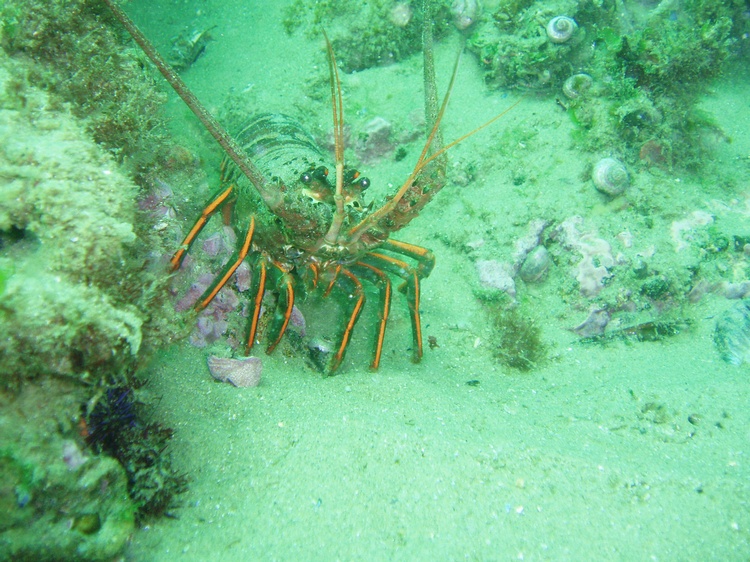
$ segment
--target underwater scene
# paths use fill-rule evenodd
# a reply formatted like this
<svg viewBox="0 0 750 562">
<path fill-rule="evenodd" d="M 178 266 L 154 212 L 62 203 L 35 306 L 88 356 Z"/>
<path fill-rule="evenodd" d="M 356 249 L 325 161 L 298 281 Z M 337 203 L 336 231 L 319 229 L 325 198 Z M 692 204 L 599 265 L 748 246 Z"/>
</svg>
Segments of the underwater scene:
<svg viewBox="0 0 750 562">
<path fill-rule="evenodd" d="M 750 547 L 750 4 L 745 0 L 275 0 L 0 0 L 0 561 L 465 560 L 749 560 Z"/>
</svg>

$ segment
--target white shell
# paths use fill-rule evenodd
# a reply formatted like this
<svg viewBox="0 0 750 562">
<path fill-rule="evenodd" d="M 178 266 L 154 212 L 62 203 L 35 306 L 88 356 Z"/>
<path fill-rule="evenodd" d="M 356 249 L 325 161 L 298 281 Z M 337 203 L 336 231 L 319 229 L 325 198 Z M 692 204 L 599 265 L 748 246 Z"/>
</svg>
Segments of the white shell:
<svg viewBox="0 0 750 562">
<path fill-rule="evenodd" d="M 210 373 L 215 378 L 223 382 L 228 382 L 237 387 L 252 387 L 257 386 L 260 382 L 262 367 L 261 359 L 256 357 L 250 357 L 243 359 L 224 358 L 215 356 L 210 356 L 207 360 Z"/>
<path fill-rule="evenodd" d="M 544 246 L 539 245 L 530 252 L 526 257 L 519 271 L 519 275 L 524 282 L 529 283 L 541 283 L 546 279 L 549 269 L 552 263 L 549 253 Z"/>
<path fill-rule="evenodd" d="M 562 89 L 564 95 L 570 99 L 575 99 L 584 94 L 593 86 L 593 78 L 589 75 L 584 73 L 580 73 L 570 76 L 564 83 Z"/>
<path fill-rule="evenodd" d="M 572 18 L 565 16 L 557 16 L 550 20 L 546 27 L 547 34 L 551 42 L 560 44 L 568 41 L 572 36 L 578 26 Z"/>
<path fill-rule="evenodd" d="M 465 30 L 476 22 L 481 13 L 481 7 L 478 0 L 454 0 L 451 6 L 451 12 L 453 16 L 455 26 L 460 30 Z"/>
<path fill-rule="evenodd" d="M 629 176 L 626 168 L 623 163 L 618 160 L 611 158 L 604 158 L 595 164 L 592 174 L 592 179 L 597 190 L 611 196 L 616 196 L 621 194 L 626 190 L 629 185 Z"/>
</svg>

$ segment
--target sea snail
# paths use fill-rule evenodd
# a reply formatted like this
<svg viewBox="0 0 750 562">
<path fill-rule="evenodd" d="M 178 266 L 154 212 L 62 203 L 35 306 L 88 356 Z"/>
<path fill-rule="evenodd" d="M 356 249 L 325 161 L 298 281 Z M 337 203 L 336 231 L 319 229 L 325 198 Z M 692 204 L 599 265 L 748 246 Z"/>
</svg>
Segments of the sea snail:
<svg viewBox="0 0 750 562">
<path fill-rule="evenodd" d="M 549 39 L 554 43 L 560 44 L 568 41 L 576 30 L 578 26 L 572 18 L 565 16 L 558 16 L 551 19 L 547 25 L 546 30 Z"/>
</svg>

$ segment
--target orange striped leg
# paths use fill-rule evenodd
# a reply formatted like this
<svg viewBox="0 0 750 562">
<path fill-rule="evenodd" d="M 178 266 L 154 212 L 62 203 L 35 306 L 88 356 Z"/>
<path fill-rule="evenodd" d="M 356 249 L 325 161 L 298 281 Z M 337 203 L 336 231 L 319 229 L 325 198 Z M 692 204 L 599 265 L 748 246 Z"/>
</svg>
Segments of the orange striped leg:
<svg viewBox="0 0 750 562">
<path fill-rule="evenodd" d="M 170 260 L 171 270 L 174 271 L 179 268 L 187 252 L 195 239 L 212 215 L 230 196 L 233 193 L 234 185 L 230 185 L 203 210 L 201 215 L 183 241 L 179 248 Z"/>
<path fill-rule="evenodd" d="M 347 269 L 341 267 L 341 272 L 345 278 L 349 280 L 355 289 L 347 294 L 355 297 L 354 304 L 351 309 L 347 323 L 342 334 L 338 348 L 329 365 L 328 374 L 333 374 L 335 370 L 339 367 L 342 361 L 355 324 L 364 305 L 365 299 L 364 291 L 361 283 L 354 274 Z M 337 285 L 341 285 L 342 277 L 338 277 Z"/>
<path fill-rule="evenodd" d="M 253 283 L 255 291 L 254 307 L 250 316 L 250 326 L 245 353 L 248 356 L 255 342 L 262 303 L 265 292 L 267 273 L 265 258 L 261 255 L 258 259 L 258 266 L 254 275 Z"/>
<path fill-rule="evenodd" d="M 271 341 L 266 350 L 266 354 L 271 354 L 279 343 L 287 328 L 292 312 L 294 304 L 294 288 L 292 276 L 274 263 L 274 265 L 280 273 L 277 283 L 279 293 L 279 297 L 269 331 L 269 338 Z"/>
<path fill-rule="evenodd" d="M 429 249 L 419 246 L 391 239 L 389 239 L 382 244 L 379 249 L 390 251 L 413 259 L 418 262 L 417 274 L 420 279 L 428 277 L 434 267 L 436 261 L 434 255 Z"/>
<path fill-rule="evenodd" d="M 390 280 L 386 274 L 381 270 L 369 264 L 362 262 L 357 262 L 352 269 L 360 272 L 360 277 L 366 278 L 371 282 L 379 287 L 381 303 L 380 314 L 380 320 L 373 360 L 370 366 L 371 370 L 377 370 L 380 362 L 383 346 L 384 336 L 390 308 L 392 290 Z"/>
<path fill-rule="evenodd" d="M 223 275 L 218 282 L 214 282 L 204 293 L 194 308 L 198 311 L 203 310 L 209 304 L 231 277 L 247 255 L 249 251 L 254 233 L 255 223 L 254 218 L 251 218 L 247 233 L 243 244 L 240 250 L 237 258 L 225 271 Z"/>
<path fill-rule="evenodd" d="M 405 262 L 387 255 L 374 252 L 368 252 L 361 261 L 368 263 L 385 271 L 401 277 L 405 282 L 399 289 L 406 294 L 412 325 L 413 347 L 413 355 L 412 360 L 416 363 L 420 361 L 423 354 L 423 348 L 420 316 L 419 312 L 420 300 L 420 285 L 417 270 Z"/>
<path fill-rule="evenodd" d="M 325 291 L 324 290 L 323 298 L 327 298 L 330 294 L 334 286 L 338 279 L 339 275 L 341 271 L 341 266 L 337 265 L 331 277 L 328 285 Z"/>
</svg>

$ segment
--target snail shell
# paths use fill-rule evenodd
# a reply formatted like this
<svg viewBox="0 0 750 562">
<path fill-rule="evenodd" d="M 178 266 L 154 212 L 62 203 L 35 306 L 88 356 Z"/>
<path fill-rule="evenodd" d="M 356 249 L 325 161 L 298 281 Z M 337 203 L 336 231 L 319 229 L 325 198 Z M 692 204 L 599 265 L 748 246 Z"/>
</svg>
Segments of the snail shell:
<svg viewBox="0 0 750 562">
<path fill-rule="evenodd" d="M 592 174 L 592 179 L 597 190 L 611 196 L 616 196 L 622 194 L 627 188 L 629 184 L 629 176 L 626 168 L 623 163 L 618 160 L 611 158 L 604 158 L 595 164 Z"/>
<path fill-rule="evenodd" d="M 478 0 L 453 0 L 450 11 L 453 17 L 455 26 L 460 30 L 464 30 L 473 25 L 477 20 L 481 13 L 481 6 Z"/>
<path fill-rule="evenodd" d="M 535 248 L 528 254 L 519 271 L 519 274 L 522 280 L 527 283 L 540 283 L 546 279 L 549 270 L 552 263 L 552 259 L 545 247 L 540 245 Z"/>
<path fill-rule="evenodd" d="M 572 18 L 565 16 L 557 16 L 550 20 L 546 27 L 547 34 L 551 42 L 559 44 L 567 42 L 572 36 L 578 26 Z"/>
<path fill-rule="evenodd" d="M 562 89 L 564 95 L 570 99 L 575 99 L 584 94 L 593 86 L 593 78 L 589 75 L 584 73 L 580 73 L 570 76 L 564 83 Z"/>
</svg>

